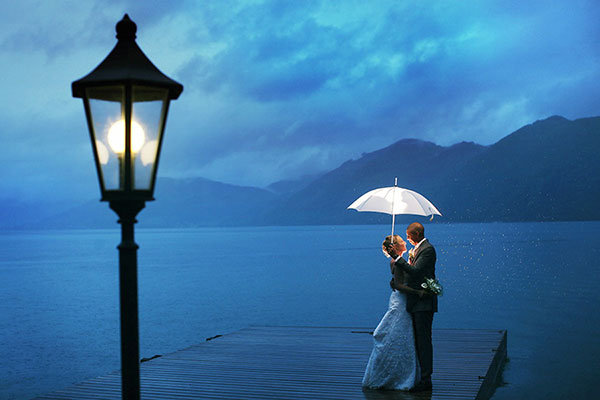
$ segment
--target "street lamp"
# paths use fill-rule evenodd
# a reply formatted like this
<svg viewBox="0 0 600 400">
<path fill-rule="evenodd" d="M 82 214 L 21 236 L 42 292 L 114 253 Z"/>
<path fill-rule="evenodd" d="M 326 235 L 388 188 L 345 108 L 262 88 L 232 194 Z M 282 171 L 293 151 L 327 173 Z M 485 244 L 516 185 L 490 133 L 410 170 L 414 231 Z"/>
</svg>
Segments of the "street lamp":
<svg viewBox="0 0 600 400">
<path fill-rule="evenodd" d="M 137 26 L 126 14 L 117 24 L 116 28 L 118 41 L 114 48 L 104 60 L 88 75 L 72 83 L 72 95 L 83 100 L 102 197 L 118 215 L 122 233 L 122 240 L 118 247 L 119 255 L 122 386 L 122 399 L 139 399 L 139 348 L 137 282 L 137 245 L 134 240 L 134 225 L 136 216 L 153 197 L 160 152 L 170 99 L 177 99 L 184 87 L 160 72 L 145 55 L 135 42 Z"/>
</svg>

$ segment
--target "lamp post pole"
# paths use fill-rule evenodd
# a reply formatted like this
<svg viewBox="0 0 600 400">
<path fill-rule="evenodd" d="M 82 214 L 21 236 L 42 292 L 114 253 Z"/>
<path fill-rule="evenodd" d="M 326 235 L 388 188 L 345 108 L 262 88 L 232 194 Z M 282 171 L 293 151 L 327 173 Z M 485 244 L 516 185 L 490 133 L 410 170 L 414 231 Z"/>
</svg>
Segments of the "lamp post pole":
<svg viewBox="0 0 600 400">
<path fill-rule="evenodd" d="M 145 207 L 144 201 L 112 201 L 109 206 L 117 213 L 121 227 L 121 242 L 118 246 L 119 254 L 120 311 L 121 337 L 122 396 L 123 399 L 140 400 L 139 359 L 139 333 L 138 310 L 137 263 L 137 251 L 139 247 L 135 242 L 134 235 L 134 226 L 137 214 Z"/>
</svg>

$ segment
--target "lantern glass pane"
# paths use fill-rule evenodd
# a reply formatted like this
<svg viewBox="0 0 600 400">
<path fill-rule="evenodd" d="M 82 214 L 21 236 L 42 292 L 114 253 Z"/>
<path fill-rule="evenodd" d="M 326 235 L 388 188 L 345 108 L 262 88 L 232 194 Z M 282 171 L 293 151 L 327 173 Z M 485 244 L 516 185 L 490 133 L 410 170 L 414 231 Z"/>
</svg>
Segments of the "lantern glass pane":
<svg viewBox="0 0 600 400">
<path fill-rule="evenodd" d="M 139 146 L 134 147 L 136 126 L 132 126 L 132 156 L 134 176 L 134 190 L 152 190 L 158 155 L 161 139 L 164 115 L 164 110 L 166 105 L 168 90 L 160 88 L 153 88 L 138 86 L 134 86 L 132 92 L 132 100 L 133 104 L 132 111 L 132 124 L 138 124 L 141 133 L 137 135 L 141 137 Z"/>
<path fill-rule="evenodd" d="M 124 89 L 120 86 L 113 87 L 99 87 L 86 89 L 93 122 L 93 143 L 98 162 L 99 171 L 105 190 L 123 190 L 123 175 L 124 133 L 123 111 L 124 97 Z"/>
</svg>

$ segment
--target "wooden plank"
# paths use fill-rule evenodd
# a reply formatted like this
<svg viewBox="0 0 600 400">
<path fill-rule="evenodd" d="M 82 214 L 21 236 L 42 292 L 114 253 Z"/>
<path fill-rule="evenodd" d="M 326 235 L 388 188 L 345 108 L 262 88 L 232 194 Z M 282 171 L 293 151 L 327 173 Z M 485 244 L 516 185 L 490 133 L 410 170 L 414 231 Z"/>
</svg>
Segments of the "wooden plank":
<svg viewBox="0 0 600 400">
<path fill-rule="evenodd" d="M 372 348 L 373 343 L 369 328 L 296 327 L 252 327 L 142 363 L 140 371 L 142 398 L 147 400 L 162 399 L 362 399 L 372 400 L 399 399 L 487 399 L 492 395 L 506 357 L 506 331 L 443 329 L 433 331 L 434 361 L 433 392 L 423 394 L 389 391 L 363 391 L 361 387 L 362 376 Z M 39 400 L 78 399 L 120 399 L 120 373 L 117 371 L 38 398 Z"/>
</svg>

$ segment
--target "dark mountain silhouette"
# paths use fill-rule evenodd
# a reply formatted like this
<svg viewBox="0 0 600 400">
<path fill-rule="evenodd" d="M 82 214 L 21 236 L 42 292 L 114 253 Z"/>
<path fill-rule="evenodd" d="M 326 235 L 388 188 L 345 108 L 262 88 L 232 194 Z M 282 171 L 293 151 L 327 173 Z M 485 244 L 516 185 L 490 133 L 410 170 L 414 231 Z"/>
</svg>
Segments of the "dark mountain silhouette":
<svg viewBox="0 0 600 400">
<path fill-rule="evenodd" d="M 354 200 L 367 191 L 378 187 L 393 186 L 394 177 L 398 177 L 398 186 L 408 188 L 419 192 L 437 203 L 436 190 L 432 191 L 432 186 L 437 189 L 437 185 L 431 185 L 431 180 L 442 181 L 449 170 L 458 168 L 483 151 L 485 147 L 471 143 L 462 143 L 449 147 L 444 147 L 414 139 L 405 139 L 383 149 L 364 155 L 360 159 L 346 162 L 341 166 L 318 179 L 300 191 L 279 202 L 268 216 L 270 224 L 281 220 L 286 224 L 312 224 L 322 221 L 327 224 L 376 223 L 389 220 L 389 216 L 384 216 L 373 213 L 360 213 L 346 209 Z"/>
<path fill-rule="evenodd" d="M 600 118 L 586 118 L 573 121 L 556 116 L 523 127 L 490 147 L 465 142 L 447 147 L 412 139 L 400 141 L 384 149 L 368 154 L 357 160 L 347 162 L 278 204 L 269 216 L 271 223 L 303 224 L 379 223 L 390 219 L 373 213 L 361 213 L 345 209 L 353 200 L 369 190 L 379 187 L 392 185 L 394 176 L 398 176 L 398 185 L 417 191 L 429 198 L 443 214 L 442 221 L 540 221 L 600 219 L 600 213 L 594 203 L 600 198 L 600 158 L 597 153 L 600 148 Z M 414 215 L 399 220 L 415 219 Z"/>
<path fill-rule="evenodd" d="M 277 194 L 282 195 L 286 195 L 294 193 L 304 188 L 324 174 L 312 174 L 310 175 L 305 175 L 297 179 L 281 180 L 268 185 L 265 189 Z"/>
<path fill-rule="evenodd" d="M 182 227 L 199 226 L 215 226 L 260 225 L 264 214 L 271 204 L 278 199 L 277 195 L 267 190 L 259 188 L 230 185 L 201 178 L 187 179 L 183 180 L 163 178 L 157 184 L 155 196 L 158 200 L 147 204 L 147 215 L 144 215 L 144 219 L 148 218 L 147 226 L 157 227 L 166 226 Z"/>
<path fill-rule="evenodd" d="M 430 199 L 444 215 L 434 220 L 442 222 L 479 221 L 524 221 L 599 220 L 600 212 L 596 204 L 600 196 L 600 117 L 578 119 L 574 121 L 555 116 L 523 127 L 494 144 L 487 147 L 466 141 L 447 147 L 415 139 L 403 139 L 385 148 L 346 162 L 339 167 L 312 180 L 308 178 L 278 182 L 265 189 L 224 184 L 201 178 L 189 179 L 159 179 L 155 196 L 157 201 L 148 203 L 139 218 L 141 227 L 179 227 L 257 225 L 341 224 L 390 223 L 390 216 L 373 213 L 362 213 L 346 209 L 357 197 L 374 188 L 394 185 L 394 177 L 398 177 L 398 185 L 417 191 Z M 25 227 L 46 228 L 116 228 L 116 217 L 107 205 L 94 201 L 32 224 L 31 215 Z M 13 222 L 17 220 L 12 211 L 3 209 L 4 217 Z M 397 222 L 419 219 L 424 217 L 398 216 Z"/>
<path fill-rule="evenodd" d="M 277 199 L 277 195 L 265 189 L 230 185 L 202 178 L 182 179 L 159 178 L 155 195 L 156 201 L 147 202 L 145 209 L 140 212 L 138 226 L 151 228 L 162 227 L 171 227 L 178 228 L 204 226 L 260 225 L 265 211 L 270 203 Z M 88 202 L 58 215 L 24 226 L 28 228 L 50 229 L 76 228 L 118 228 L 116 214 L 109 208 L 107 203 L 101 203 L 97 200 Z"/>
<path fill-rule="evenodd" d="M 24 226 L 31 226 L 39 224 L 39 221 L 49 218 L 54 218 L 56 214 L 73 207 L 73 205 L 65 204 L 64 202 L 48 201 L 39 201 L 18 199 L 14 198 L 0 198 L 0 229 L 5 230 L 20 229 Z"/>
<path fill-rule="evenodd" d="M 600 197 L 600 158 L 597 153 L 600 148 L 600 118 L 588 118 L 571 121 L 557 116 L 525 126 L 491 146 L 457 173 L 447 190 L 440 191 L 440 205 L 446 209 L 450 220 L 489 221 L 510 221 L 533 220 L 543 221 L 600 219 L 600 213 L 594 205 Z"/>
</svg>

